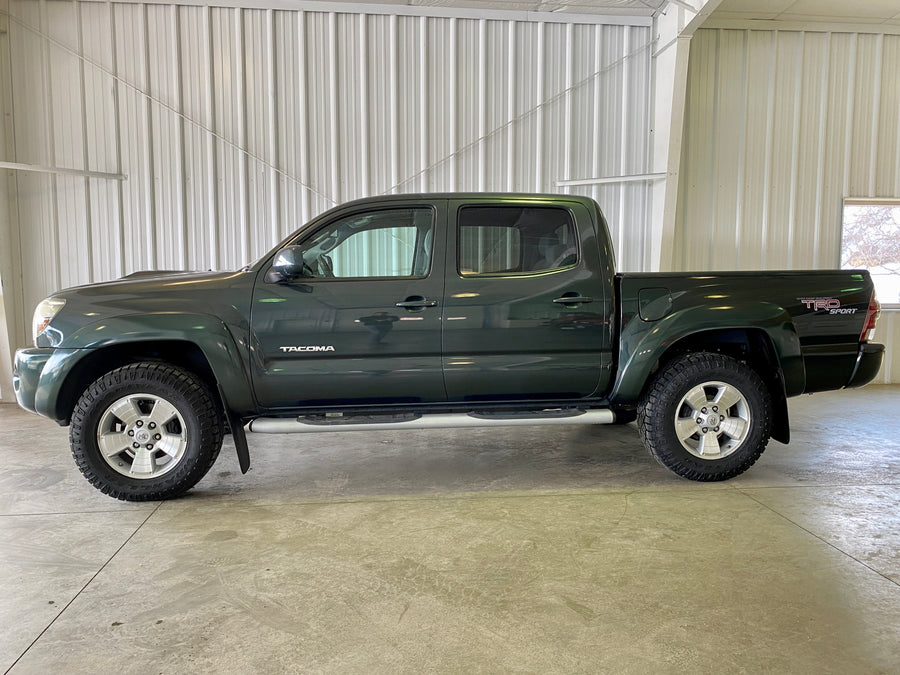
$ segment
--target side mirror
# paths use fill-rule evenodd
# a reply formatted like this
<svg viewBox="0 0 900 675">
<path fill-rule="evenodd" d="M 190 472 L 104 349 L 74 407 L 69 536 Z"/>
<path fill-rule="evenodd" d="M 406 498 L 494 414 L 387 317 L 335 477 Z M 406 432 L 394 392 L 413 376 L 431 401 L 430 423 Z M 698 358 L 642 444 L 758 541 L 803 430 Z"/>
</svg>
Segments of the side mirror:
<svg viewBox="0 0 900 675">
<path fill-rule="evenodd" d="M 284 248 L 277 252 L 273 260 L 272 267 L 266 275 L 266 281 L 269 283 L 277 283 L 303 276 L 304 261 L 302 247 L 293 245 Z"/>
</svg>

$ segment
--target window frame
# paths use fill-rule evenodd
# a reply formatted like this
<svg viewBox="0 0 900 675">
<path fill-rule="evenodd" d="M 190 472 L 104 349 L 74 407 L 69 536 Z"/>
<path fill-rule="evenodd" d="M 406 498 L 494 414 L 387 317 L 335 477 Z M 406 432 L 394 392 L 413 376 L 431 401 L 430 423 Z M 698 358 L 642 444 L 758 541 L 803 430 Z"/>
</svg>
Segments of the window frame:
<svg viewBox="0 0 900 675">
<path fill-rule="evenodd" d="M 523 202 L 505 203 L 471 202 L 458 205 L 456 212 L 456 258 L 455 262 L 456 274 L 462 279 L 496 279 L 534 277 L 557 273 L 570 270 L 580 264 L 582 260 L 582 251 L 579 231 L 577 225 L 577 219 L 571 208 L 559 204 Z M 575 261 L 564 266 L 532 271 L 519 271 L 515 272 L 507 271 L 478 273 L 474 272 L 464 273 L 461 266 L 462 240 L 463 225 L 460 223 L 462 212 L 470 208 L 478 208 L 521 209 L 550 209 L 564 212 L 569 219 L 568 223 L 573 237 L 573 246 L 575 250 Z M 469 225 L 466 227 L 485 227 L 485 225 Z"/>
<path fill-rule="evenodd" d="M 381 281 L 399 281 L 418 280 L 428 278 L 433 270 L 435 257 L 434 252 L 437 239 L 438 215 L 435 205 L 431 204 L 388 204 L 374 208 L 369 207 L 340 214 L 324 223 L 320 226 L 308 231 L 301 231 L 282 248 L 289 246 L 302 246 L 337 223 L 356 216 L 379 212 L 404 210 L 409 211 L 416 210 L 427 211 L 430 216 L 430 230 L 432 234 L 432 249 L 429 253 L 428 266 L 422 275 L 379 276 L 333 277 L 299 277 L 296 281 L 300 283 L 338 282 Z M 327 252 L 332 251 L 355 235 L 379 228 L 366 228 L 358 231 L 338 244 Z M 417 234 L 411 268 L 415 269 L 416 259 L 415 254 L 419 249 L 419 238 Z"/>
</svg>

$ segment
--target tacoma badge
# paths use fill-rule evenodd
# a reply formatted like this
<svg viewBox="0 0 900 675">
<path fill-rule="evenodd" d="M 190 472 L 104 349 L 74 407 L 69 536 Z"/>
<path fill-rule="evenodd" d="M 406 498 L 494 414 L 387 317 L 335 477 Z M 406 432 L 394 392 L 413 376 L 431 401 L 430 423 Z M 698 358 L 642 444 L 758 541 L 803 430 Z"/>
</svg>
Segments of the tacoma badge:
<svg viewBox="0 0 900 675">
<path fill-rule="evenodd" d="M 314 346 L 281 346 L 280 348 L 284 353 L 303 352 L 331 352 L 335 351 L 334 347 L 330 345 L 316 345 Z"/>
</svg>

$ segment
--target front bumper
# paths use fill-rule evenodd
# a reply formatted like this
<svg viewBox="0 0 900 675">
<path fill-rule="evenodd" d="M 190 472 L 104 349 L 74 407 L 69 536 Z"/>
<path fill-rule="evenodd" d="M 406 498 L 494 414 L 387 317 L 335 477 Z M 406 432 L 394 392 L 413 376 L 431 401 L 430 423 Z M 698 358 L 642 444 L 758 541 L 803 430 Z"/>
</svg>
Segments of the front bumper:
<svg viewBox="0 0 900 675">
<path fill-rule="evenodd" d="M 16 350 L 13 373 L 13 386 L 18 404 L 23 408 L 32 412 L 36 412 L 36 397 L 41 376 L 48 361 L 56 350 L 51 348 L 30 348 Z"/>
<path fill-rule="evenodd" d="M 13 384 L 17 401 L 22 408 L 52 419 L 60 423 L 66 423 L 68 412 L 59 409 L 60 393 L 67 378 L 75 365 L 89 350 L 79 349 L 39 348 L 18 349 L 14 359 Z"/>
<path fill-rule="evenodd" d="M 854 370 L 845 388 L 855 388 L 864 386 L 873 380 L 877 375 L 881 367 L 884 356 L 884 345 L 876 343 L 862 343 L 859 349 Z"/>
</svg>

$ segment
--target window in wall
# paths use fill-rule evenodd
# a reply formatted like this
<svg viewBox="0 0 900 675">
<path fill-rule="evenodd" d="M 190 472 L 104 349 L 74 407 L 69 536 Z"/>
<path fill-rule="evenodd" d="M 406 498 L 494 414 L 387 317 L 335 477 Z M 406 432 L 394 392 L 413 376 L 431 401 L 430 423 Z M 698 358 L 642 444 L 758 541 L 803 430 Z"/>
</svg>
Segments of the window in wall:
<svg viewBox="0 0 900 675">
<path fill-rule="evenodd" d="M 459 213 L 459 273 L 465 276 L 525 274 L 551 271 L 575 265 L 578 258 L 577 238 L 571 215 L 566 209 L 551 207 L 492 206 L 472 206 L 462 208 Z"/>
<path fill-rule="evenodd" d="M 900 304 L 900 200 L 845 199 L 843 209 L 841 264 L 842 269 L 868 269 L 873 279 L 878 300 L 883 304 Z"/>
</svg>

